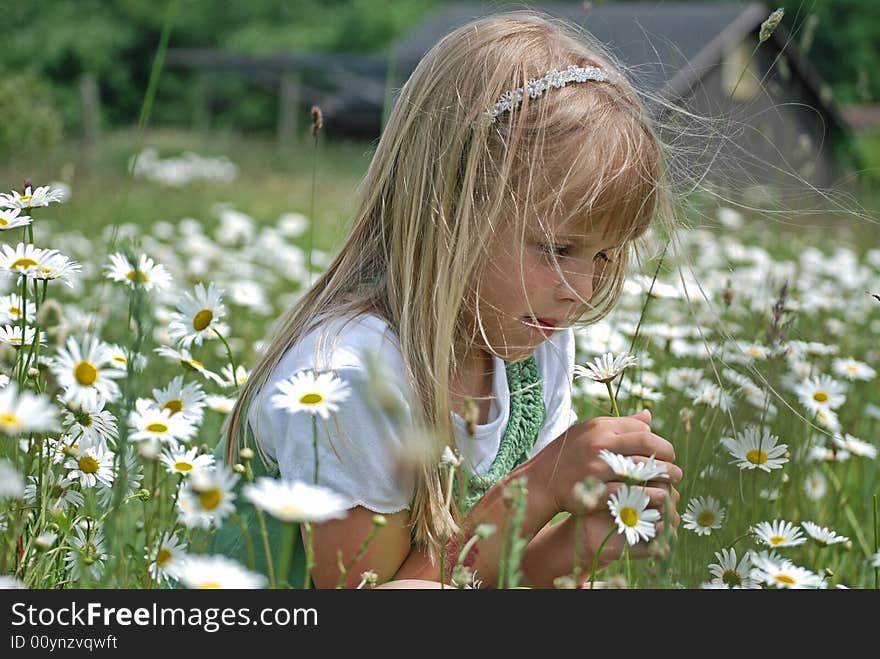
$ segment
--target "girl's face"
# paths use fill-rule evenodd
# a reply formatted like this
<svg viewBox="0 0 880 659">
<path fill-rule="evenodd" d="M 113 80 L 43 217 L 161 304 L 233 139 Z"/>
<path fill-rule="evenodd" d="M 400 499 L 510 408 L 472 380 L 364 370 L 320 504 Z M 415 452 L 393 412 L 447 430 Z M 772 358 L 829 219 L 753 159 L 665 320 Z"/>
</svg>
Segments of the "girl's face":
<svg viewBox="0 0 880 659">
<path fill-rule="evenodd" d="M 587 304 L 605 271 L 608 263 L 618 258 L 619 245 L 598 232 L 585 235 L 581 228 L 566 233 L 565 226 L 548 233 L 536 220 L 525 227 L 525 234 L 510 221 L 493 238 L 490 260 L 479 281 L 478 314 L 467 322 L 473 322 L 475 340 L 480 349 L 510 361 L 525 359 L 544 341 L 557 331 L 566 327 L 582 316 L 587 309 Z"/>
</svg>

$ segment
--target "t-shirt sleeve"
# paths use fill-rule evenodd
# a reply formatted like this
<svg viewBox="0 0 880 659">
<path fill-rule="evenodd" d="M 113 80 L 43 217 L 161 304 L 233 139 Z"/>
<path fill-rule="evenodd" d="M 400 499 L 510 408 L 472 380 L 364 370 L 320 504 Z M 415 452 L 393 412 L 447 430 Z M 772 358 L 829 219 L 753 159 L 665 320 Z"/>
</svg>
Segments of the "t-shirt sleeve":
<svg viewBox="0 0 880 659">
<path fill-rule="evenodd" d="M 577 416 L 572 403 L 572 384 L 575 355 L 575 343 L 573 330 L 568 329 L 556 335 L 560 338 L 544 345 L 539 365 L 539 369 L 542 379 L 546 412 L 545 422 L 538 435 L 532 454 L 533 456 L 550 443 L 577 421 Z"/>
<path fill-rule="evenodd" d="M 351 507 L 362 506 L 378 513 L 389 514 L 410 508 L 415 489 L 415 475 L 407 466 L 407 442 L 411 442 L 413 435 L 406 431 L 406 421 L 411 415 L 408 401 L 401 388 L 387 378 L 382 384 L 385 411 L 378 405 L 375 385 L 371 383 L 366 369 L 348 366 L 333 370 L 333 374 L 348 388 L 349 395 L 327 419 L 306 411 L 291 412 L 273 406 L 272 398 L 278 391 L 276 384 L 279 380 L 270 380 L 255 400 L 251 416 L 254 435 L 261 446 L 277 463 L 282 478 L 291 481 L 298 480 L 314 484 L 316 467 L 315 450 L 317 445 L 317 483 L 332 490 L 346 499 Z"/>
</svg>

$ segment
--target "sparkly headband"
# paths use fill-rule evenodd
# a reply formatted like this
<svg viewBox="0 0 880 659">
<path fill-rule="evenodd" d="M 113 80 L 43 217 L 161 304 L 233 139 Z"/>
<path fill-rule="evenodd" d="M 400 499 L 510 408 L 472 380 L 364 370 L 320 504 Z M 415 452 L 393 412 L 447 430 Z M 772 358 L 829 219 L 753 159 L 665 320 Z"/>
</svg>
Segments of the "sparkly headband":
<svg viewBox="0 0 880 659">
<path fill-rule="evenodd" d="M 509 90 L 502 94 L 491 110 L 486 111 L 485 115 L 494 123 L 499 115 L 512 110 L 520 104 L 526 92 L 531 99 L 541 96 L 546 89 L 563 87 L 570 82 L 584 82 L 589 81 L 612 82 L 610 75 L 605 70 L 592 66 L 582 67 L 571 65 L 562 72 L 554 69 L 541 78 L 533 78 L 528 80 L 525 88 L 521 87 L 515 90 Z"/>
</svg>

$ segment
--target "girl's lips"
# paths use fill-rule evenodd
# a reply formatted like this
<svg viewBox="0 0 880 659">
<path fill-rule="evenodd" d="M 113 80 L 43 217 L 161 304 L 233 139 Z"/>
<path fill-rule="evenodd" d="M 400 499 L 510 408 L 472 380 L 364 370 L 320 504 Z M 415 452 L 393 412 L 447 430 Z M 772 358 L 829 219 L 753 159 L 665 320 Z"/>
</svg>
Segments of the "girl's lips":
<svg viewBox="0 0 880 659">
<path fill-rule="evenodd" d="M 524 317 L 524 323 L 531 327 L 545 336 L 549 338 L 555 332 L 558 322 L 554 319 Z"/>
</svg>

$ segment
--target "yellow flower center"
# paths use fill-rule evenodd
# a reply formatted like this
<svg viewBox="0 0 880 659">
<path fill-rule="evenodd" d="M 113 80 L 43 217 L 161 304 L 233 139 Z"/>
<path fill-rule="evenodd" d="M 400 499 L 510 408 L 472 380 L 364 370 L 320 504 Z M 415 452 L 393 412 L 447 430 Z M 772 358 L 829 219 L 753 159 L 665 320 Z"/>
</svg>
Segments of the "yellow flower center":
<svg viewBox="0 0 880 659">
<path fill-rule="evenodd" d="M 712 511 L 707 510 L 697 514 L 696 521 L 699 526 L 706 527 L 710 527 L 714 523 L 715 517 Z"/>
<path fill-rule="evenodd" d="M 8 224 L 8 223 L 4 218 L 0 217 L 0 226 L 7 226 Z"/>
<path fill-rule="evenodd" d="M 152 422 L 146 426 L 146 430 L 156 433 L 168 433 L 168 426 L 160 422 Z"/>
<path fill-rule="evenodd" d="M 193 328 L 197 331 L 201 331 L 207 328 L 210 324 L 213 318 L 213 312 L 209 309 L 204 309 L 196 313 L 193 319 Z"/>
<path fill-rule="evenodd" d="M 763 356 L 763 353 L 758 349 L 753 347 L 749 347 L 746 351 L 748 355 L 755 358 L 759 358 Z"/>
<path fill-rule="evenodd" d="M 747 460 L 753 464 L 759 465 L 765 463 L 768 459 L 768 455 L 763 451 L 759 449 L 753 449 L 748 451 L 746 455 Z"/>
<path fill-rule="evenodd" d="M 194 469 L 192 464 L 187 462 L 179 461 L 174 463 L 174 469 L 179 472 L 188 472 Z"/>
<path fill-rule="evenodd" d="M 192 359 L 188 361 L 184 361 L 183 363 L 189 366 L 198 370 L 199 369 L 204 368 L 204 364 L 196 359 Z"/>
<path fill-rule="evenodd" d="M 159 551 L 157 554 L 156 562 L 158 566 L 163 567 L 172 557 L 172 553 L 163 547 Z"/>
<path fill-rule="evenodd" d="M 311 392 L 303 395 L 300 399 L 300 403 L 307 405 L 316 405 L 322 402 L 324 399 L 322 395 L 318 393 Z"/>
<path fill-rule="evenodd" d="M 278 509 L 279 513 L 284 517 L 293 517 L 302 514 L 302 507 L 290 504 L 286 504 Z"/>
<path fill-rule="evenodd" d="M 81 361 L 76 366 L 74 370 L 75 378 L 80 385 L 86 386 L 90 386 L 94 384 L 98 377 L 98 370 L 93 364 L 87 361 Z"/>
<path fill-rule="evenodd" d="M 80 470 L 85 473 L 89 474 L 93 474 L 98 472 L 100 466 L 97 460 L 90 456 L 85 456 L 80 458 L 77 463 Z"/>
<path fill-rule="evenodd" d="M 137 276 L 138 282 L 142 284 L 148 282 L 147 276 L 141 271 L 137 271 Z M 135 277 L 135 271 L 131 271 L 126 274 L 126 278 L 131 281 L 134 281 Z"/>
<path fill-rule="evenodd" d="M 204 582 L 197 587 L 200 589 L 222 589 L 222 585 L 216 582 Z"/>
<path fill-rule="evenodd" d="M 220 490 L 215 488 L 204 491 L 200 495 L 200 502 L 203 509 L 208 510 L 214 510 L 220 503 L 222 499 L 222 494 Z"/>
<path fill-rule="evenodd" d="M 20 198 L 20 202 L 30 204 L 33 200 L 33 196 L 31 195 L 22 195 Z"/>
<path fill-rule="evenodd" d="M 729 586 L 742 585 L 742 579 L 740 575 L 734 570 L 729 569 L 724 571 L 721 578 L 722 582 Z"/>
<path fill-rule="evenodd" d="M 21 425 L 21 421 L 14 415 L 6 413 L 0 415 L 0 425 L 17 428 Z"/>
<path fill-rule="evenodd" d="M 619 516 L 621 520 L 625 525 L 629 527 L 633 527 L 637 525 L 639 520 L 638 514 L 633 508 L 629 507 L 625 507 L 620 510 Z"/>
<path fill-rule="evenodd" d="M 852 373 L 854 373 L 858 371 L 858 367 L 854 365 L 848 365 L 847 368 L 848 371 Z"/>
<path fill-rule="evenodd" d="M 775 580 L 781 583 L 788 585 L 793 585 L 797 582 L 791 577 L 783 574 L 775 575 Z"/>
<path fill-rule="evenodd" d="M 773 536 L 769 538 L 769 540 L 770 544 L 774 546 L 784 543 L 786 541 L 786 537 L 780 536 Z"/>
<path fill-rule="evenodd" d="M 829 396 L 826 392 L 822 391 L 818 391 L 813 394 L 814 401 L 821 403 L 825 403 L 829 400 Z"/>
<path fill-rule="evenodd" d="M 123 364 L 127 364 L 127 359 L 123 356 L 115 356 L 111 359 L 114 361 Z"/>
<path fill-rule="evenodd" d="M 24 269 L 30 268 L 38 265 L 38 262 L 30 258 L 24 257 L 19 259 L 18 259 L 10 265 L 10 269 L 14 270 L 19 268 Z"/>
<path fill-rule="evenodd" d="M 22 312 L 20 308 L 14 306 L 10 306 L 7 311 L 9 315 L 20 316 Z"/>
<path fill-rule="evenodd" d="M 181 411 L 183 407 L 182 401 L 178 399 L 173 399 L 168 401 L 163 405 L 162 410 L 170 410 L 171 415 Z"/>
</svg>

